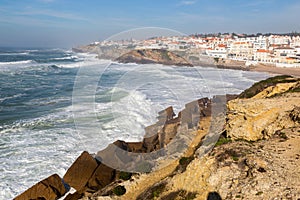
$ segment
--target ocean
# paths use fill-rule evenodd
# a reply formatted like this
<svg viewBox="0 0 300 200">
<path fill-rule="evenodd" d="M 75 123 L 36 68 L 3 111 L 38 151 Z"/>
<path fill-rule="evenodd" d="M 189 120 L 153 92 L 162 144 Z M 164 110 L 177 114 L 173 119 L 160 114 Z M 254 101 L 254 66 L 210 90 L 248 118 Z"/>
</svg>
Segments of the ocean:
<svg viewBox="0 0 300 200">
<path fill-rule="evenodd" d="M 270 77 L 265 73 L 251 72 L 211 68 L 198 66 L 194 67 L 181 67 L 152 64 L 141 65 L 135 64 L 124 64 L 97 59 L 96 55 L 75 53 L 69 50 L 57 49 L 19 49 L 1 48 L 0 53 L 0 191 L 0 199 L 10 199 L 24 191 L 34 184 L 54 173 L 63 176 L 68 168 L 80 154 L 84 150 L 94 153 L 104 148 L 110 143 L 118 139 L 128 141 L 140 141 L 143 137 L 145 127 L 156 122 L 157 112 L 169 106 L 173 106 L 176 113 L 183 109 L 185 104 L 198 98 L 209 97 L 220 94 L 238 94 L 255 82 Z"/>
</svg>

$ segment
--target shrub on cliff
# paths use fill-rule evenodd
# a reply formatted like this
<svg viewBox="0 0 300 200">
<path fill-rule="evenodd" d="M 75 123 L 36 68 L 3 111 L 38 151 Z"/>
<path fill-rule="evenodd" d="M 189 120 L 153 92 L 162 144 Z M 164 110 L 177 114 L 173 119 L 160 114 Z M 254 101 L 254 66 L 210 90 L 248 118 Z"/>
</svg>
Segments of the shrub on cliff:
<svg viewBox="0 0 300 200">
<path fill-rule="evenodd" d="M 119 175 L 119 178 L 123 180 L 125 180 L 125 181 L 130 179 L 132 175 L 133 174 L 129 172 L 125 172 L 121 171 Z"/>
<path fill-rule="evenodd" d="M 270 86 L 274 86 L 279 83 L 287 83 L 294 82 L 298 81 L 295 79 L 291 79 L 294 77 L 287 75 L 279 75 L 281 76 L 277 76 L 266 79 L 256 83 L 249 88 L 247 89 L 238 96 L 238 98 L 250 98 L 254 96 Z"/>
<path fill-rule="evenodd" d="M 118 196 L 124 195 L 126 192 L 126 190 L 124 186 L 119 186 L 121 185 L 118 186 L 113 189 L 113 193 Z"/>
</svg>

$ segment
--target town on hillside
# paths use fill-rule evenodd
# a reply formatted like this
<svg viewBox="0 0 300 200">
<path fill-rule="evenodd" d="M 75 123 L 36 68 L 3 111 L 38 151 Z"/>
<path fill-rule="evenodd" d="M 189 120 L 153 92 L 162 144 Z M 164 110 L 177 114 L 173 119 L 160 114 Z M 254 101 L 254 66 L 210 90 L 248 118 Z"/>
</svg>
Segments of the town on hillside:
<svg viewBox="0 0 300 200">
<path fill-rule="evenodd" d="M 190 52 L 195 55 L 196 54 L 213 58 L 216 60 L 221 59 L 240 61 L 245 61 L 247 66 L 259 63 L 271 64 L 280 67 L 300 67 L 300 34 L 258 34 L 254 35 L 238 34 L 222 34 L 220 34 L 180 36 L 158 37 L 142 40 L 135 40 L 135 39 L 115 41 L 109 41 L 95 42 L 89 45 L 108 48 L 107 47 L 122 49 L 165 49 L 170 51 L 183 52 Z"/>
</svg>

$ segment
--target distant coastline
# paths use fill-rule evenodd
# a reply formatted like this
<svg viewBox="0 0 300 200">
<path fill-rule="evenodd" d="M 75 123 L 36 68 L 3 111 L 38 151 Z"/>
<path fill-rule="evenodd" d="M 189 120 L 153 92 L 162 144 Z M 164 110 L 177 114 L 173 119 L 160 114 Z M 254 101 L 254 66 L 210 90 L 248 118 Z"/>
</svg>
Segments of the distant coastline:
<svg viewBox="0 0 300 200">
<path fill-rule="evenodd" d="M 273 63 L 251 62 L 221 58 L 214 58 L 207 55 L 202 55 L 198 54 L 195 56 L 195 51 L 171 51 L 159 49 L 145 49 L 137 50 L 118 48 L 114 48 L 100 47 L 97 43 L 88 45 L 72 48 L 73 51 L 79 53 L 90 53 L 97 54 L 98 59 L 107 59 L 123 63 L 136 63 L 140 64 L 153 63 L 169 65 L 182 66 L 193 66 L 212 67 L 224 69 L 228 69 L 248 71 L 265 72 L 273 74 L 277 74 L 290 75 L 300 77 L 300 68 L 294 67 L 276 67 Z M 172 55 L 172 59 L 164 58 L 163 54 L 168 54 Z"/>
</svg>

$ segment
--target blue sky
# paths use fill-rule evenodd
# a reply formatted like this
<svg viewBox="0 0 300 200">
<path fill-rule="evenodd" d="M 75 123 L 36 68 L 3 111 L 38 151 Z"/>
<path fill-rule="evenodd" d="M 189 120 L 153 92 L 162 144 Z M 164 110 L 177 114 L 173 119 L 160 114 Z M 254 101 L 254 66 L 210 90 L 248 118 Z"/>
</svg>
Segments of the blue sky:
<svg viewBox="0 0 300 200">
<path fill-rule="evenodd" d="M 146 27 L 159 27 L 173 29 L 187 34 L 198 33 L 223 32 L 253 33 L 260 32 L 283 32 L 300 31 L 300 0 L 213 0 L 104 0 L 0 0 L 0 46 L 39 47 L 70 47 L 98 40 L 103 40 L 110 36 L 119 32 L 135 28 Z"/>
</svg>

